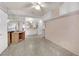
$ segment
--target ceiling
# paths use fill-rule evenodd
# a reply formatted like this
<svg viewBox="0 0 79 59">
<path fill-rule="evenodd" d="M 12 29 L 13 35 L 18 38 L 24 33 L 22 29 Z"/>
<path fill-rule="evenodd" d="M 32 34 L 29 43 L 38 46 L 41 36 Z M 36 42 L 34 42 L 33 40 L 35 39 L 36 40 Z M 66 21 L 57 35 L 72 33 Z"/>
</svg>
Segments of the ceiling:
<svg viewBox="0 0 79 59">
<path fill-rule="evenodd" d="M 62 2 L 43 2 L 39 3 L 33 2 L 0 2 L 0 7 L 1 7 L 7 10 L 6 12 L 10 15 L 12 14 L 12 15 L 25 16 L 38 17 L 42 17 L 43 16 L 50 11 L 52 11 L 57 8 L 59 8 L 62 4 Z M 40 6 L 40 10 L 34 9 L 36 8 L 32 7 L 36 5 L 39 5 Z"/>
</svg>

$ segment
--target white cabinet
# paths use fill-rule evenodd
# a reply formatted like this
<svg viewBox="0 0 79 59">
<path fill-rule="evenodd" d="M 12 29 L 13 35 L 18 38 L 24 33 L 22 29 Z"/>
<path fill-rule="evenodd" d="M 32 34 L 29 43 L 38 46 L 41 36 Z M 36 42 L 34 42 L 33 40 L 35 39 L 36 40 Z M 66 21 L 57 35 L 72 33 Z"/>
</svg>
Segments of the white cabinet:
<svg viewBox="0 0 79 59">
<path fill-rule="evenodd" d="M 0 11 L 0 54 L 6 49 L 8 45 L 7 36 L 7 17 L 8 17 L 6 13 L 4 13 L 1 9 Z"/>
</svg>

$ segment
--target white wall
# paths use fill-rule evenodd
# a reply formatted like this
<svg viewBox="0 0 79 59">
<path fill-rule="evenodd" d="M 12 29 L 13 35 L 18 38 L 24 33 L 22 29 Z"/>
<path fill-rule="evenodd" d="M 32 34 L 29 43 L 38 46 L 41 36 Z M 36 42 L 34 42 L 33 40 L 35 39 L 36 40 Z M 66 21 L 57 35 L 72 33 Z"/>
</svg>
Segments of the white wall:
<svg viewBox="0 0 79 59">
<path fill-rule="evenodd" d="M 67 14 L 71 12 L 79 10 L 79 3 L 77 2 L 66 2 L 60 7 L 59 12 L 59 14 L 62 15 Z"/>
<path fill-rule="evenodd" d="M 53 13 L 54 12 L 49 11 L 49 12 L 45 14 L 45 15 L 41 18 L 45 21 L 49 19 L 54 18 Z"/>
<path fill-rule="evenodd" d="M 59 8 L 57 8 L 53 10 L 50 10 L 42 17 L 43 21 L 46 21 L 50 19 L 55 18 L 59 16 Z"/>
<path fill-rule="evenodd" d="M 71 14 L 73 15 L 63 16 L 65 17 L 62 16 L 54 20 L 50 21 L 46 23 L 45 34 L 46 39 L 51 40 L 49 41 L 53 42 L 58 45 L 72 52 L 77 55 L 79 55 L 79 10 L 78 12 Z"/>
<path fill-rule="evenodd" d="M 6 49 L 8 45 L 7 34 L 7 14 L 5 14 L 1 9 L 0 11 L 0 54 Z"/>
</svg>

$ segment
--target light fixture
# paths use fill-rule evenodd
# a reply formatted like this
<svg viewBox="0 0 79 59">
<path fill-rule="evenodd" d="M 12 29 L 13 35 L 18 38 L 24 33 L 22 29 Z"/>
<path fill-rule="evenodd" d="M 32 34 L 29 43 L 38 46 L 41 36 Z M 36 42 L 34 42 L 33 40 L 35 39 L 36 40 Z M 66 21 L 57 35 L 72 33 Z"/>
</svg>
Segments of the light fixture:
<svg viewBox="0 0 79 59">
<path fill-rule="evenodd" d="M 40 23 L 42 23 L 42 20 L 39 20 Z"/>
<path fill-rule="evenodd" d="M 37 10 L 40 10 L 41 9 L 39 5 L 37 5 L 33 7 Z"/>
<path fill-rule="evenodd" d="M 45 5 L 41 2 L 32 2 L 33 6 L 36 10 L 41 10 L 41 7 L 45 7 Z"/>
<path fill-rule="evenodd" d="M 26 16 L 25 21 L 33 21 L 35 19 L 28 17 L 27 18 Z"/>
<path fill-rule="evenodd" d="M 33 21 L 33 18 L 30 18 L 27 20 L 32 21 Z"/>
<path fill-rule="evenodd" d="M 25 24 L 23 24 L 23 28 L 25 28 Z"/>
<path fill-rule="evenodd" d="M 36 2 L 41 5 L 43 3 L 41 2 Z"/>
<path fill-rule="evenodd" d="M 31 23 L 32 23 L 34 19 L 32 18 L 26 18 L 25 20 L 30 22 Z"/>
<path fill-rule="evenodd" d="M 41 2 L 37 2 L 41 7 L 45 7 L 45 5 Z"/>
</svg>

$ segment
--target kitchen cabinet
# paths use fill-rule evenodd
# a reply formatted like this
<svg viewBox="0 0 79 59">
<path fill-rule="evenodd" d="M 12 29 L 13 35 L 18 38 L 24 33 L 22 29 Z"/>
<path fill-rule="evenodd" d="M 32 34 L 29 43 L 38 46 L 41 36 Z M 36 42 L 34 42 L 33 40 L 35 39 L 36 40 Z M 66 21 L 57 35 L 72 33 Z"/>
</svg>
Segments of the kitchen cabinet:
<svg viewBox="0 0 79 59">
<path fill-rule="evenodd" d="M 8 33 L 8 37 L 9 41 L 8 39 L 9 43 L 7 44 L 15 44 L 20 42 L 25 39 L 25 32 L 10 32 Z"/>
</svg>

